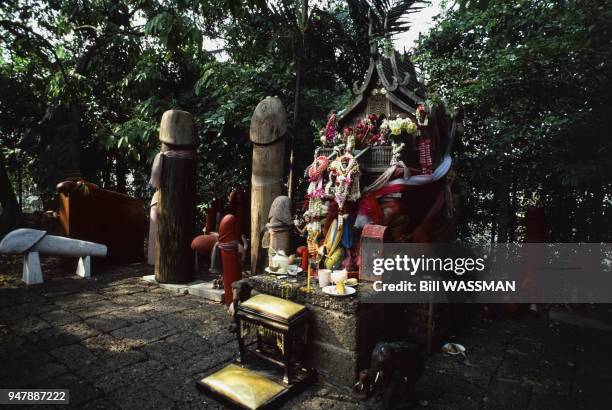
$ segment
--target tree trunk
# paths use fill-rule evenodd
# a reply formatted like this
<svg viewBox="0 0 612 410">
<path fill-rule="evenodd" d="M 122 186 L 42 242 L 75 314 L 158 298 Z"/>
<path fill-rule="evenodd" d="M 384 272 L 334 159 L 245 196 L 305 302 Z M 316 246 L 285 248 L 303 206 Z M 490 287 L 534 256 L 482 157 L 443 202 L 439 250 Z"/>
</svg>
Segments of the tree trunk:
<svg viewBox="0 0 612 410">
<path fill-rule="evenodd" d="M 508 242 L 509 219 L 510 205 L 510 194 L 508 186 L 504 184 L 500 184 L 497 188 L 498 191 L 496 197 L 497 195 L 498 200 L 497 204 L 498 208 L 498 224 L 497 228 L 498 232 L 498 243 L 504 243 Z"/>
<path fill-rule="evenodd" d="M 126 187 L 127 183 L 126 179 L 127 171 L 124 158 L 120 154 L 116 156 L 116 176 L 117 184 L 116 188 L 118 192 L 122 193 L 126 193 Z"/>
<path fill-rule="evenodd" d="M 297 136 L 299 112 L 299 108 L 301 89 L 302 67 L 303 55 L 305 49 L 306 33 L 309 18 L 308 14 L 309 4 L 309 0 L 302 0 L 301 7 L 301 13 L 298 22 L 299 32 L 298 30 L 299 38 L 296 42 L 295 56 L 296 76 L 294 96 L 294 102 L 292 130 L 292 136 L 290 146 L 289 171 L 288 186 L 288 194 L 289 198 L 292 198 L 294 187 L 293 179 L 294 169 L 294 155 L 295 141 Z"/>
<path fill-rule="evenodd" d="M 517 191 L 516 182 L 512 183 L 511 196 L 511 200 L 509 212 L 509 242 L 513 244 L 516 240 L 517 220 Z"/>
<path fill-rule="evenodd" d="M 19 209 L 19 205 L 16 197 L 6 169 L 5 160 L 2 150 L 0 150 L 0 203 L 2 207 L 2 211 L 0 215 L 0 237 L 2 236 L 17 226 L 17 220 L 20 214 Z"/>
</svg>

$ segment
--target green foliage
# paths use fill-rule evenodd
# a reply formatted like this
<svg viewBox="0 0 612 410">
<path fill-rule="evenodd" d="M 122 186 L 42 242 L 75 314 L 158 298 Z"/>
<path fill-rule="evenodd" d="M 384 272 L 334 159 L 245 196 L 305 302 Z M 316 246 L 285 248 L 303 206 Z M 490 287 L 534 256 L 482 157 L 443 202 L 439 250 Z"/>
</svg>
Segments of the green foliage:
<svg viewBox="0 0 612 410">
<path fill-rule="evenodd" d="M 11 162 L 11 172 L 16 167 L 33 176 L 47 206 L 51 206 L 56 184 L 76 167 L 84 178 L 107 187 L 146 197 L 152 193 L 147 184 L 150 163 L 159 149 L 157 134 L 162 112 L 174 108 L 186 110 L 194 115 L 200 140 L 199 198 L 204 204 L 234 189 L 247 187 L 250 169 L 250 144 L 248 140 L 250 117 L 255 106 L 266 95 L 278 95 L 292 115 L 296 69 L 294 64 L 300 33 L 309 32 L 303 44 L 304 60 L 301 109 L 297 126 L 292 132 L 298 145 L 310 143 L 310 118 L 320 119 L 346 99 L 347 89 L 361 74 L 368 52 L 354 41 L 357 32 L 343 2 L 321 2 L 304 15 L 301 1 L 282 1 L 273 4 L 254 0 L 245 2 L 216 0 L 166 1 L 96 0 L 85 2 L 73 0 L 9 0 L 3 3 L 0 13 L 0 141 Z M 221 39 L 222 53 L 206 51 L 209 39 Z M 66 129 L 73 130 L 71 139 L 64 136 Z"/>
<path fill-rule="evenodd" d="M 612 58 L 610 21 L 612 17 L 610 1 L 552 2 L 525 0 L 517 2 L 493 1 L 467 2 L 439 17 L 435 26 L 420 42 L 415 54 L 418 62 L 425 70 L 434 98 L 445 100 L 450 110 L 464 114 L 465 135 L 457 148 L 462 230 L 467 237 L 486 228 L 498 231 L 498 238 L 510 240 L 516 228 L 515 214 L 529 204 L 544 205 L 549 212 L 552 240 L 601 240 L 609 233 L 601 225 L 610 215 L 610 183 L 609 170 L 612 165 L 609 112 L 612 100 L 608 91 L 612 86 L 608 63 Z"/>
</svg>

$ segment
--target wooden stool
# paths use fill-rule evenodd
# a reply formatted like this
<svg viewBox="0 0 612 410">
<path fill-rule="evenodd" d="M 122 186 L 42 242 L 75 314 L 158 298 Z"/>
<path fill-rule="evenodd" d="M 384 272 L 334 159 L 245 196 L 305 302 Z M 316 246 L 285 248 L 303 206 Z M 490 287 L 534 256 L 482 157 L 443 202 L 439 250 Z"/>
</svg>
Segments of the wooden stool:
<svg viewBox="0 0 612 410">
<path fill-rule="evenodd" d="M 244 364 L 247 347 L 256 344 L 256 349 L 248 350 L 258 357 L 284 370 L 283 382 L 291 385 L 292 377 L 291 370 L 294 364 L 299 363 L 293 358 L 294 351 L 301 343 L 304 353 L 307 340 L 308 326 L 310 311 L 304 306 L 285 299 L 263 294 L 259 294 L 240 304 L 235 314 L 239 349 L 239 361 Z M 280 354 L 270 354 L 264 351 L 264 339 L 272 339 Z M 247 344 L 245 340 L 250 332 L 255 332 L 256 340 Z"/>
</svg>

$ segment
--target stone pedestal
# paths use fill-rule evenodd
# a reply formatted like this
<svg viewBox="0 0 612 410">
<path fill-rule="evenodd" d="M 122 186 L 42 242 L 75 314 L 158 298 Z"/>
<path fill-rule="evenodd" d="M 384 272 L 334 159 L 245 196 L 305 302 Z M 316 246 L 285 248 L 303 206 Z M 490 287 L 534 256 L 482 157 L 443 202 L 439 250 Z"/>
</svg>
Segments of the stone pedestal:
<svg viewBox="0 0 612 410">
<path fill-rule="evenodd" d="M 356 381 L 359 371 L 370 367 L 371 354 L 376 343 L 383 341 L 412 341 L 420 344 L 426 352 L 437 350 L 443 337 L 455 326 L 460 327 L 465 310 L 451 304 L 382 304 L 368 303 L 368 297 L 375 292 L 370 283 L 360 283 L 355 295 L 343 297 L 333 297 L 321 292 L 315 279 L 312 283 L 311 292 L 305 293 L 306 279 L 305 275 L 300 275 L 298 283 L 288 283 L 285 279 L 279 280 L 277 276 L 265 274 L 249 277 L 248 280 L 255 291 L 289 299 L 308 306 L 312 313 L 311 335 L 309 344 L 311 367 L 319 372 L 319 381 L 350 391 Z"/>
<path fill-rule="evenodd" d="M 358 371 L 368 366 L 372 349 L 376 338 L 380 335 L 377 322 L 373 317 L 375 312 L 380 309 L 380 305 L 363 303 L 363 299 L 372 291 L 371 286 L 366 284 L 360 285 L 358 293 L 354 296 L 335 298 L 323 293 L 314 280 L 310 294 L 303 291 L 307 280 L 301 276 L 299 283 L 289 283 L 285 280 L 279 280 L 273 275 L 256 275 L 247 280 L 256 291 L 290 299 L 306 306 L 312 313 L 311 333 L 309 347 L 310 366 L 318 371 L 320 381 L 348 390 L 355 382 Z"/>
</svg>

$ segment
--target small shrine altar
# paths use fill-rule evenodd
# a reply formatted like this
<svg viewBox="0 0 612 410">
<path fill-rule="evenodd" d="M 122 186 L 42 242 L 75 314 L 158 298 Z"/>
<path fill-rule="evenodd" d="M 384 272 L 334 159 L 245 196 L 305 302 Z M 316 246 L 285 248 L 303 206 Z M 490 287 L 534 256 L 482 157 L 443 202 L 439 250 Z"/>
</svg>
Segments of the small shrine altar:
<svg viewBox="0 0 612 410">
<path fill-rule="evenodd" d="M 249 283 L 256 291 L 292 300 L 305 306 L 312 312 L 309 352 L 310 366 L 316 370 L 321 381 L 349 390 L 353 386 L 358 371 L 369 366 L 369 355 L 376 342 L 375 338 L 382 329 L 376 329 L 380 322 L 372 320 L 382 307 L 362 302 L 373 291 L 370 284 L 360 285 L 359 291 L 353 296 L 342 298 L 332 298 L 315 285 L 307 293 L 305 289 L 307 280 L 302 274 L 295 283 L 288 282 L 274 275 L 264 274 L 253 276 L 247 279 Z"/>
<path fill-rule="evenodd" d="M 424 356 L 455 321 L 452 315 L 458 310 L 449 305 L 374 303 L 376 279 L 363 269 L 369 257 L 364 245 L 381 247 L 390 242 L 400 243 L 447 242 L 453 239 L 453 211 L 451 187 L 451 148 L 456 128 L 442 105 L 431 103 L 407 54 L 378 50 L 370 20 L 370 62 L 364 81 L 354 89 L 356 99 L 343 110 L 329 114 L 324 128 L 319 131 L 311 165 L 304 170 L 303 184 L 293 188 L 291 175 L 286 196 L 284 168 L 287 125 L 285 108 L 278 97 L 267 97 L 258 104 L 251 119 L 250 139 L 252 144 L 250 275 L 237 281 L 240 249 L 239 234 L 228 235 L 219 230 L 219 252 L 221 256 L 226 299 L 234 318 L 240 353 L 237 367 L 228 367 L 200 381 L 204 391 L 224 397 L 243 389 L 234 386 L 235 382 L 256 376 L 250 373 L 237 374 L 256 365 L 249 355 L 276 367 L 275 384 L 262 403 L 270 403 L 286 393 L 290 394 L 317 376 L 320 381 L 347 390 L 355 389 L 366 398 L 376 390 L 401 390 L 409 397 L 424 367 Z M 236 224 L 225 217 L 227 227 L 235 230 Z M 243 402 L 236 396 L 233 403 Z"/>
</svg>

